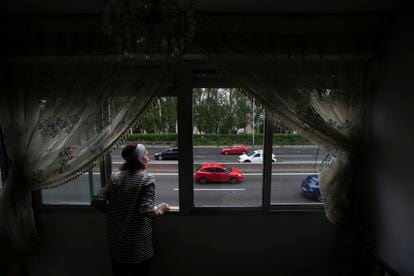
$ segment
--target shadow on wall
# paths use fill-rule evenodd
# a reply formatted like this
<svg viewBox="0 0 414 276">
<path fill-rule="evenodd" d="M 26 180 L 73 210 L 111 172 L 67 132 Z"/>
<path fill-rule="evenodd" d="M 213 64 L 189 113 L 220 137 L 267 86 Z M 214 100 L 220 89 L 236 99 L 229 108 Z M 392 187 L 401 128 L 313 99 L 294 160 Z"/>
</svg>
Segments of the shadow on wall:
<svg viewBox="0 0 414 276">
<path fill-rule="evenodd" d="M 372 124 L 371 134 L 368 138 L 370 167 L 367 178 L 369 187 L 366 191 L 366 198 L 369 205 L 369 215 L 374 233 L 374 238 L 378 253 L 382 258 L 403 275 L 414 275 L 414 264 L 411 259 L 414 254 L 414 242 L 412 233 L 414 233 L 414 221 L 411 216 L 414 211 L 414 189 L 412 172 L 413 168 L 414 144 L 414 95 L 412 91 L 412 82 L 413 78 L 412 67 L 414 63 L 414 38 L 412 34 L 414 23 L 412 15 L 399 17 L 388 38 L 388 44 L 385 61 L 383 63 L 383 73 L 372 109 Z"/>
</svg>

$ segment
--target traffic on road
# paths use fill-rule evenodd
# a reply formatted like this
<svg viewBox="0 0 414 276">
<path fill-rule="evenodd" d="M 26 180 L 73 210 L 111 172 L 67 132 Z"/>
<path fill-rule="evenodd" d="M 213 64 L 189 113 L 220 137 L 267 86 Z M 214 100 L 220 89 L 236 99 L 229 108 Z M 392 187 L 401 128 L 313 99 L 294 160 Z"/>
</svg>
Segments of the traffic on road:
<svg viewBox="0 0 414 276">
<path fill-rule="evenodd" d="M 194 147 L 194 202 L 196 206 L 260 206 L 262 198 L 263 169 L 262 162 L 242 163 L 238 162 L 240 155 L 236 154 L 222 154 L 221 147 Z M 320 204 L 319 183 L 317 165 L 323 160 L 325 153 L 316 147 L 273 147 L 273 153 L 276 160 L 273 164 L 271 190 L 271 204 Z M 178 207 L 178 148 L 174 147 L 148 147 L 149 153 L 152 158 L 148 171 L 156 176 L 157 202 L 168 202 Z M 55 189 L 45 190 L 43 194 L 43 199 L 46 204 L 90 204 L 90 194 L 100 189 L 100 175 L 98 170 L 93 172 L 93 186 L 89 185 L 89 175 L 83 175 L 69 185 L 64 185 Z M 113 171 L 117 170 L 122 161 L 119 148 L 112 153 Z M 254 154 L 258 152 L 259 148 L 249 148 L 248 154 Z M 292 170 L 287 169 L 293 164 L 298 164 L 298 170 Z M 172 163 L 172 167 L 168 170 L 166 165 Z M 283 167 L 286 163 L 290 166 Z M 176 157 L 171 157 L 174 153 Z"/>
</svg>

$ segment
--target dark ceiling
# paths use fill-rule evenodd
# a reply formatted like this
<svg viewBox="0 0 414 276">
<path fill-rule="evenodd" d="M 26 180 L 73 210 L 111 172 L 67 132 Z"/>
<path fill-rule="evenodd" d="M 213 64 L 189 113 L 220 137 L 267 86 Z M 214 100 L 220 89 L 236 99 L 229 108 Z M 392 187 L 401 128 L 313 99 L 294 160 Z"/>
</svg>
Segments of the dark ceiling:
<svg viewBox="0 0 414 276">
<path fill-rule="evenodd" d="M 196 0 L 196 10 L 206 12 L 233 12 L 237 13 L 241 12 L 258 13 L 266 12 L 277 13 L 344 13 L 385 12 L 394 9 L 397 5 L 397 1 L 387 0 Z M 84 13 L 101 13 L 104 5 L 104 0 L 8 0 L 1 0 L 0 5 L 0 13 L 39 14 L 61 14 Z"/>
</svg>

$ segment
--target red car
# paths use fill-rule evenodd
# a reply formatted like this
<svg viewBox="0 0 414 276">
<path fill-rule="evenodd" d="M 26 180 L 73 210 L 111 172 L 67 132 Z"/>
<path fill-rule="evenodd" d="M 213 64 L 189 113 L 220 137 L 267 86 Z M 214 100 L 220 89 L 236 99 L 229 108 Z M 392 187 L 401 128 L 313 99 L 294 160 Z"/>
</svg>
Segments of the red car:
<svg viewBox="0 0 414 276">
<path fill-rule="evenodd" d="M 199 169 L 194 173 L 194 177 L 195 181 L 201 184 L 204 184 L 208 182 L 226 183 L 230 183 L 234 184 L 239 183 L 243 181 L 243 176 L 240 170 L 233 168 L 225 168 L 222 164 L 218 163 L 203 163 Z"/>
<path fill-rule="evenodd" d="M 247 154 L 248 150 L 248 148 L 246 145 L 240 144 L 235 144 L 233 145 L 228 147 L 224 147 L 220 149 L 220 154 L 226 154 L 224 155 L 233 154 L 241 155 L 243 154 Z"/>
</svg>

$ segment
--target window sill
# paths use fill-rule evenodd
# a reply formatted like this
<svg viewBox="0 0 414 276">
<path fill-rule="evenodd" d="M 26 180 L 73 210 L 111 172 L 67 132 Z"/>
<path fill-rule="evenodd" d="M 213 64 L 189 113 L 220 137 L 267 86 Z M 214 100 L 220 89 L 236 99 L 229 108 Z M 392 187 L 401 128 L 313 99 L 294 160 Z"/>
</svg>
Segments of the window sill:
<svg viewBox="0 0 414 276">
<path fill-rule="evenodd" d="M 261 207 L 197 207 L 193 208 L 187 212 L 181 212 L 178 207 L 172 208 L 166 215 L 205 215 L 269 215 L 282 212 L 296 212 L 300 213 L 307 212 L 324 212 L 324 208 L 322 204 L 304 204 L 298 205 L 285 204 L 281 205 L 272 205 L 269 210 Z M 38 212 L 52 213 L 61 212 L 75 212 L 100 212 L 96 209 L 89 205 L 56 204 L 42 204 L 40 208 L 37 209 Z"/>
</svg>

